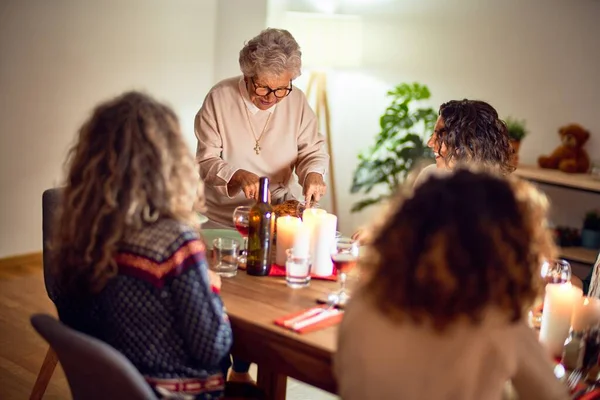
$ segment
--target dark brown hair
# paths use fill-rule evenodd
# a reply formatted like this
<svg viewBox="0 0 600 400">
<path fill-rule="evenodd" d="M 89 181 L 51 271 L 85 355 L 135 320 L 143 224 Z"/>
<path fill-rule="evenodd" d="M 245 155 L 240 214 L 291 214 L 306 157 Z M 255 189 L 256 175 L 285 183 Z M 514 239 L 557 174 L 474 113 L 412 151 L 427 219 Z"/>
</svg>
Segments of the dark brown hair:
<svg viewBox="0 0 600 400">
<path fill-rule="evenodd" d="M 440 106 L 439 113 L 444 123 L 444 129 L 437 133 L 437 152 L 440 153 L 442 144 L 445 144 L 447 151 L 445 158 L 447 165 L 468 162 L 499 168 L 503 174 L 510 174 L 514 169 L 511 160 L 513 150 L 510 144 L 506 124 L 499 119 L 497 111 L 487 102 L 465 99 L 460 101 L 455 100 L 444 103 Z"/>
<path fill-rule="evenodd" d="M 464 318 L 477 323 L 487 309 L 496 308 L 512 322 L 522 318 L 525 307 L 530 306 L 539 290 L 541 259 L 554 256 L 555 249 L 546 222 L 547 200 L 533 186 L 516 178 L 505 179 L 498 175 L 459 168 L 444 176 L 433 176 L 416 188 L 414 195 L 406 197 L 400 195 L 371 244 L 369 257 L 364 257 L 363 265 L 370 269 L 365 291 L 383 312 L 397 320 L 409 319 L 417 323 L 429 322 L 440 332 L 457 319 Z"/>
<path fill-rule="evenodd" d="M 76 144 L 71 149 L 66 164 L 68 171 L 58 223 L 55 247 L 56 258 L 54 262 L 59 283 L 64 290 L 79 294 L 97 293 L 118 271 L 113 257 L 119 243 L 126 233 L 154 222 L 160 217 L 169 217 L 194 224 L 198 217 L 193 210 L 195 201 L 200 209 L 203 197 L 193 157 L 182 137 L 176 115 L 170 108 L 141 93 L 129 92 L 98 106 L 80 129 Z"/>
</svg>

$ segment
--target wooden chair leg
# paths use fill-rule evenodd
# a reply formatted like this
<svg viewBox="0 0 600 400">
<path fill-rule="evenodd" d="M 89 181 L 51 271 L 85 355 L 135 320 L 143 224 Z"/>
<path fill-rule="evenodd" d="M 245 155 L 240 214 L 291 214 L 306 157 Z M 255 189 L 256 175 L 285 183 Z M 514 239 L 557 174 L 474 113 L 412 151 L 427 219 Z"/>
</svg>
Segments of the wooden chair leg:
<svg viewBox="0 0 600 400">
<path fill-rule="evenodd" d="M 56 367 L 58 360 L 57 356 L 54 350 L 50 347 L 49 347 L 37 378 L 32 390 L 29 400 L 41 400 L 43 397 L 47 387 Z"/>
<path fill-rule="evenodd" d="M 258 365 L 257 386 L 264 391 L 268 400 L 285 400 L 286 396 L 287 377 L 265 368 Z"/>
</svg>

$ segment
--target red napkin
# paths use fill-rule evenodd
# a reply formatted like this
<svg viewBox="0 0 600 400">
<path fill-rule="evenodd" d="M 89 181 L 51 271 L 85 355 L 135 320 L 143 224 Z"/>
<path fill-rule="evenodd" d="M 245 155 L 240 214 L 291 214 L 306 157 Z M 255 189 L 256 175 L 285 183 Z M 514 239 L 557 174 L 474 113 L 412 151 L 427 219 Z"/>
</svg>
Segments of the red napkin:
<svg viewBox="0 0 600 400">
<path fill-rule="evenodd" d="M 584 394 L 580 397 L 576 398 L 579 400 L 596 400 L 600 399 L 600 388 L 595 388 L 597 389 L 594 389 L 590 392 Z"/>
<path fill-rule="evenodd" d="M 269 271 L 269 276 L 276 277 L 285 277 L 286 275 L 285 267 L 276 264 L 272 264 L 270 272 Z M 337 274 L 334 268 L 334 273 L 329 276 L 318 276 L 311 273 L 311 279 L 334 281 L 338 280 L 337 279 Z M 239 269 L 243 270 L 247 269 L 245 265 L 240 264 L 238 267 Z"/>
<path fill-rule="evenodd" d="M 286 274 L 285 267 L 277 264 L 272 264 L 269 276 L 286 276 Z M 336 271 L 334 268 L 334 272 L 332 275 L 328 276 L 319 276 L 312 274 L 311 275 L 311 279 L 318 279 L 322 280 L 337 281 L 337 276 Z"/>
<path fill-rule="evenodd" d="M 301 334 L 311 332 L 329 327 L 338 324 L 342 319 L 344 311 L 339 309 L 330 307 L 324 305 L 314 307 L 282 317 L 274 321 L 274 324 Z"/>
</svg>

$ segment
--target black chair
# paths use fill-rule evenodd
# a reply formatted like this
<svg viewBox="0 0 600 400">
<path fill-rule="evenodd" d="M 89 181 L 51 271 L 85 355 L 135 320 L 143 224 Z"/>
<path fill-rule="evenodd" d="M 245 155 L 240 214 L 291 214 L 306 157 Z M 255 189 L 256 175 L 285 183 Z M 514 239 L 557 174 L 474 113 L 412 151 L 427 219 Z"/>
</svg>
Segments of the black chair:
<svg viewBox="0 0 600 400">
<path fill-rule="evenodd" d="M 52 253 L 50 245 L 56 228 L 56 215 L 62 199 L 62 188 L 52 188 L 44 191 L 42 195 L 42 217 L 43 258 L 44 282 L 49 298 L 54 301 L 56 294 L 56 289 L 53 277 L 51 273 L 51 261 Z"/>
<path fill-rule="evenodd" d="M 62 192 L 62 188 L 52 188 L 43 192 L 42 199 L 42 210 L 43 224 L 42 228 L 43 244 L 43 260 L 44 282 L 49 297 L 53 302 L 56 297 L 56 290 L 51 271 L 51 239 L 55 230 L 56 218 L 56 214 L 61 201 Z M 58 360 L 53 349 L 49 347 L 33 388 L 30 396 L 30 400 L 41 400 L 45 392 L 56 367 Z"/>
<path fill-rule="evenodd" d="M 145 400 L 158 398 L 138 371 L 125 356 L 109 345 L 95 338 L 72 329 L 68 327 L 49 315 L 43 314 L 38 314 L 31 317 L 31 322 L 36 330 L 50 345 L 56 353 L 66 375 L 72 395 L 74 400 L 101 400 L 110 399 Z"/>
</svg>

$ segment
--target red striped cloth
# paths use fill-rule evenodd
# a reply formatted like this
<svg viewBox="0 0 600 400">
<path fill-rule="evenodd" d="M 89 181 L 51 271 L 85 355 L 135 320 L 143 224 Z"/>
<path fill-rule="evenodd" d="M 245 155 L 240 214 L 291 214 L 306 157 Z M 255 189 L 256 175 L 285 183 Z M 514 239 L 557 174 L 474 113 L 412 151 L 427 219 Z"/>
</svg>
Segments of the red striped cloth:
<svg viewBox="0 0 600 400">
<path fill-rule="evenodd" d="M 277 319 L 273 322 L 277 325 L 301 334 L 312 332 L 332 326 L 340 323 L 343 317 L 343 311 L 336 308 L 331 308 L 325 305 L 321 305 L 287 315 Z"/>
</svg>

